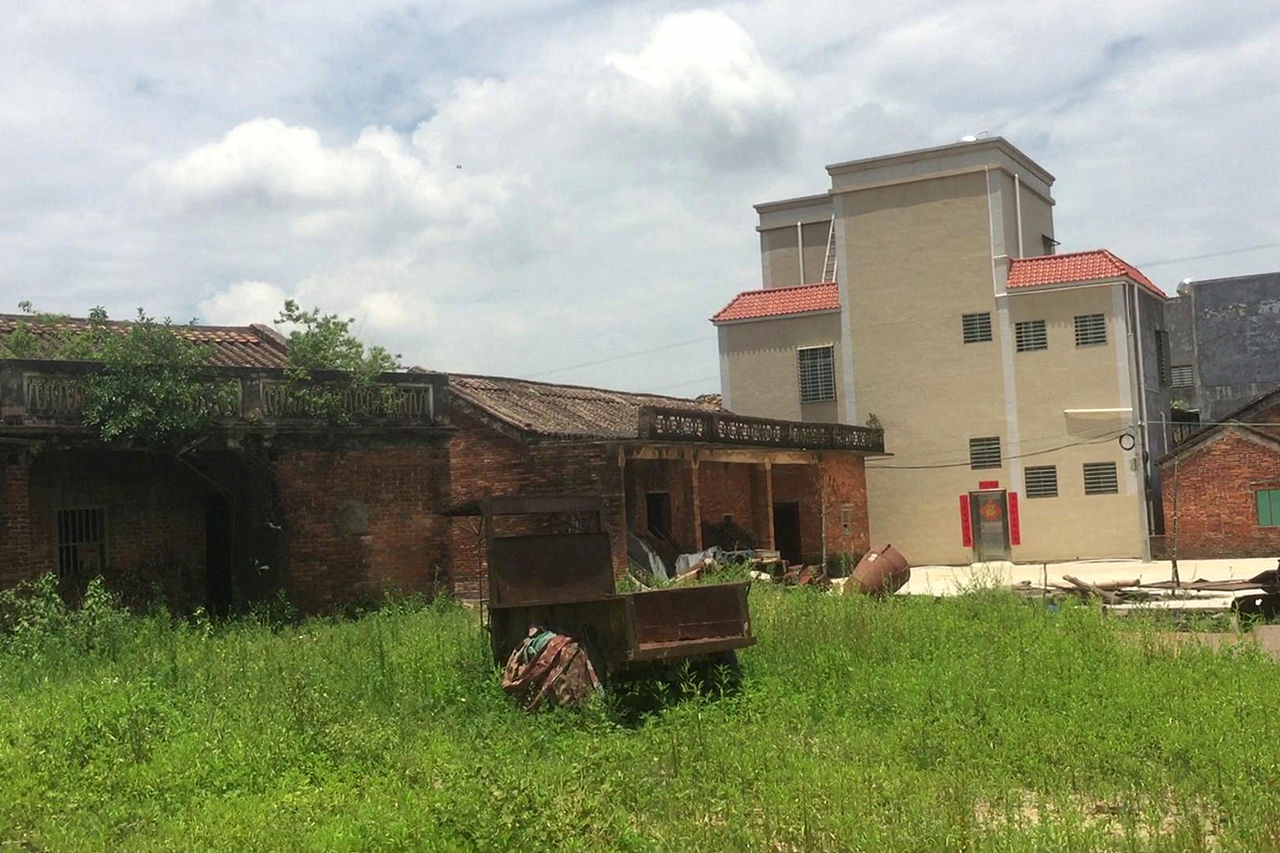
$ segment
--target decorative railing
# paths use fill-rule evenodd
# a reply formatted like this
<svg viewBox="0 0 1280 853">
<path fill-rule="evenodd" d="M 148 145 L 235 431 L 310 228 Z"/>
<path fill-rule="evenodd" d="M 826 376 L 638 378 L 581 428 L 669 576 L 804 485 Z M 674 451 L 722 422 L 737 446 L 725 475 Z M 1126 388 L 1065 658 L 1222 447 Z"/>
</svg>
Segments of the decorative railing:
<svg viewBox="0 0 1280 853">
<path fill-rule="evenodd" d="M 334 383 L 316 383 L 314 389 L 332 392 L 338 398 L 340 411 L 357 418 L 365 417 L 416 420 L 432 420 L 434 412 L 434 398 L 432 385 L 399 385 L 381 384 L 357 388 Z M 263 416 L 269 417 L 307 417 L 308 410 L 307 386 L 299 386 L 286 381 L 264 380 L 258 384 Z"/>
<path fill-rule="evenodd" d="M 23 399 L 26 412 L 38 416 L 50 418 L 74 418 L 81 414 L 84 404 L 82 377 L 40 374 L 24 374 L 23 379 Z"/>
<path fill-rule="evenodd" d="M 0 368 L 0 405 L 5 423 L 56 424 L 74 425 L 81 422 L 86 402 L 84 381 L 96 367 L 72 366 L 64 371 L 21 366 L 14 369 Z M 413 375 L 395 374 L 366 387 L 352 388 L 325 375 L 309 386 L 327 390 L 325 411 L 330 414 L 336 409 L 354 420 L 435 422 L 434 385 Z M 215 375 L 210 381 L 230 384 L 235 392 L 226 397 L 216 413 L 220 418 L 253 421 L 308 418 L 307 395 L 308 383 L 292 383 L 282 379 L 279 371 L 233 371 Z"/>
<path fill-rule="evenodd" d="M 684 442 L 700 442 L 811 449 L 848 450 L 870 453 L 884 453 L 883 430 L 842 424 L 797 422 L 748 417 L 725 413 L 648 407 L 641 410 L 639 418 L 639 438 L 648 440 Z"/>
</svg>

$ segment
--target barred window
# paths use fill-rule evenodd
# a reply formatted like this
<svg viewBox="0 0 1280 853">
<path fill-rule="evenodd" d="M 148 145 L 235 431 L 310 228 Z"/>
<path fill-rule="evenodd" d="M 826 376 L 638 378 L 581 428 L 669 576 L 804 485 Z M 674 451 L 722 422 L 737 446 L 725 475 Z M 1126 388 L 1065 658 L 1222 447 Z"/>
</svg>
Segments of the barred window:
<svg viewBox="0 0 1280 853">
<path fill-rule="evenodd" d="M 66 581 L 82 583 L 90 580 L 106 569 L 105 509 L 100 508 L 58 510 L 56 517 L 56 541 L 59 575 Z"/>
<path fill-rule="evenodd" d="M 971 469 L 1000 468 L 1002 462 L 1000 442 L 999 437 L 982 437 L 969 439 L 970 453 L 970 463 Z"/>
<path fill-rule="evenodd" d="M 992 341 L 992 334 L 991 317 L 989 312 L 962 314 L 963 343 L 967 344 Z"/>
<path fill-rule="evenodd" d="M 1022 321 L 1015 324 L 1015 330 L 1016 348 L 1018 352 L 1041 350 L 1047 349 L 1047 335 L 1046 322 L 1043 320 Z"/>
<path fill-rule="evenodd" d="M 833 346 L 797 349 L 797 360 L 801 403 L 807 403 L 827 401 L 836 399 Z"/>
<path fill-rule="evenodd" d="M 1192 365 L 1173 365 L 1170 370 L 1170 386 L 1176 388 L 1185 388 L 1194 386 L 1194 374 Z"/>
<path fill-rule="evenodd" d="M 1099 314 L 1078 315 L 1074 317 L 1076 347 L 1104 344 L 1107 342 L 1107 333 L 1105 315 Z"/>
<path fill-rule="evenodd" d="M 1106 494 L 1113 494 L 1118 493 L 1118 484 L 1117 467 L 1115 462 L 1083 463 L 1084 485 L 1085 495 Z"/>
<path fill-rule="evenodd" d="M 1058 486 L 1056 466 L 1049 466 L 1030 466 L 1025 469 L 1025 496 L 1030 498 L 1058 497 Z"/>
</svg>

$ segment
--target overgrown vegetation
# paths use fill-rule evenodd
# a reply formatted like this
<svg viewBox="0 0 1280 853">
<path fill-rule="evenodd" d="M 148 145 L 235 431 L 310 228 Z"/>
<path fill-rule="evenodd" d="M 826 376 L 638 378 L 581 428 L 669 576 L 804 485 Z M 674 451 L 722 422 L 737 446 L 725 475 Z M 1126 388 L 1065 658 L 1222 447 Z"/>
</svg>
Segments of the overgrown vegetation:
<svg viewBox="0 0 1280 853">
<path fill-rule="evenodd" d="M 386 412 L 395 406 L 396 389 L 375 384 L 381 374 L 401 369 L 400 357 L 379 346 L 367 348 L 349 331 L 355 318 L 341 318 L 335 314 L 322 314 L 318 308 L 303 311 L 294 300 L 287 300 L 276 322 L 297 327 L 289 335 L 289 366 L 288 370 L 290 407 L 300 415 L 322 418 L 334 423 L 348 423 L 352 418 L 352 407 L 343 400 L 355 396 L 366 396 L 369 409 Z M 342 371 L 342 378 L 316 382 L 314 371 Z"/>
<path fill-rule="evenodd" d="M 159 321 L 139 309 L 136 318 L 128 323 L 112 323 L 101 306 L 91 310 L 86 324 L 71 324 L 66 317 L 35 312 L 28 301 L 19 305 L 29 317 L 0 341 L 0 357 L 95 362 L 102 366 L 86 374 L 81 381 L 84 421 L 97 427 L 103 442 L 152 447 L 171 447 L 199 433 L 234 406 L 238 390 L 236 383 L 216 378 L 206 366 L 211 350 L 177 334 L 169 317 Z"/>
<path fill-rule="evenodd" d="M 1158 641 L 1154 622 L 1111 623 L 1085 604 L 1054 611 L 984 591 L 953 599 L 835 597 L 763 587 L 752 590 L 753 624 L 761 643 L 741 654 L 743 690 L 720 698 L 692 695 L 630 726 L 610 705 L 527 716 L 501 693 L 475 614 L 447 602 L 395 604 L 354 621 L 310 620 L 298 626 L 127 616 L 98 601 L 94 616 L 30 617 L 0 642 L 0 849 L 220 849 L 1027 850 L 1262 850 L 1280 847 L 1279 763 L 1271 746 L 1280 734 L 1280 666 L 1254 651 L 1172 650 Z"/>
</svg>

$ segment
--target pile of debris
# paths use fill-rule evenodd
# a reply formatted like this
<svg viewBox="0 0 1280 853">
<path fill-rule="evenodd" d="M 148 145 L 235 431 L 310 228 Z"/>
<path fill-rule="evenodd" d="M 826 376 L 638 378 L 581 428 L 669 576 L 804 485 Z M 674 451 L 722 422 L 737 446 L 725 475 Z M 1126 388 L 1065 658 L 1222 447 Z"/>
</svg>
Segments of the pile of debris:
<svg viewBox="0 0 1280 853">
<path fill-rule="evenodd" d="M 1010 586 L 1013 591 L 1025 597 L 1056 600 L 1067 597 L 1096 599 L 1109 606 L 1119 606 L 1149 603 L 1167 603 L 1171 601 L 1197 602 L 1211 607 L 1217 604 L 1234 611 L 1269 616 L 1280 612 L 1280 568 L 1265 571 L 1248 579 L 1209 580 L 1202 578 L 1187 582 L 1172 580 L 1143 583 L 1140 578 L 1090 582 L 1071 575 L 1062 575 L 1062 582 L 1036 584 L 1023 580 Z M 1243 596 L 1228 595 L 1241 592 L 1257 593 Z"/>
<path fill-rule="evenodd" d="M 700 553 L 676 554 L 674 546 L 658 535 L 628 533 L 629 570 L 633 580 L 643 589 L 670 583 L 678 584 L 698 580 L 704 573 L 722 566 L 746 564 L 748 577 L 755 581 L 794 587 L 813 587 L 839 593 L 857 591 L 866 594 L 890 594 L 901 588 L 910 578 L 909 562 L 891 545 L 875 547 L 863 554 L 853 572 L 847 577 L 833 577 L 823 565 L 787 562 L 778 550 L 755 548 L 727 549 L 715 544 Z"/>
</svg>

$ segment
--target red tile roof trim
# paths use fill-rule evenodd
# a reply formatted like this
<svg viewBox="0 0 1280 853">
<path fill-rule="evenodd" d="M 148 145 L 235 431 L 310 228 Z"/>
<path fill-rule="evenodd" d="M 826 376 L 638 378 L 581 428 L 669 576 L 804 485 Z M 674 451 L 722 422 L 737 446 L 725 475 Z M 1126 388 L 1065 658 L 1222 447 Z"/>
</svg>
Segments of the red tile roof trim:
<svg viewBox="0 0 1280 853">
<path fill-rule="evenodd" d="M 710 318 L 712 323 L 718 323 L 815 312 L 839 310 L 840 306 L 838 285 L 835 281 L 823 283 L 745 291 L 739 294 L 726 306 Z"/>
<path fill-rule="evenodd" d="M 1064 284 L 1112 278 L 1127 277 L 1163 299 L 1169 297 L 1136 268 L 1106 249 L 1081 252 L 1011 259 L 1006 286 L 1011 289 L 1053 284 Z"/>
</svg>

